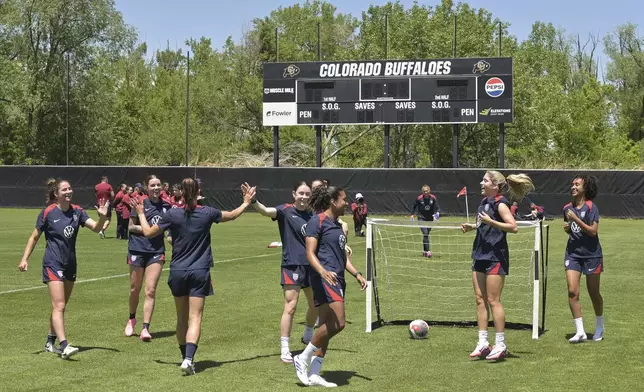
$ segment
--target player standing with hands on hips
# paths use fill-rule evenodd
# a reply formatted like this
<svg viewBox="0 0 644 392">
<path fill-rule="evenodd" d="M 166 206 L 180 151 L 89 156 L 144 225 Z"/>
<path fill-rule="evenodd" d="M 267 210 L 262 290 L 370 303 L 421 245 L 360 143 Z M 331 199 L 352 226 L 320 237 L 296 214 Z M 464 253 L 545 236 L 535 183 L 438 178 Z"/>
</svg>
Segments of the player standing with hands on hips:
<svg viewBox="0 0 644 392">
<path fill-rule="evenodd" d="M 526 174 L 517 174 L 509 175 L 506 179 L 499 171 L 487 171 L 481 182 L 481 193 L 484 197 L 478 208 L 477 223 L 465 223 L 461 225 L 463 233 L 476 229 L 476 236 L 473 244 L 472 257 L 472 278 L 476 300 L 479 340 L 474 350 L 470 355 L 470 359 L 486 358 L 488 360 L 500 360 L 508 355 L 504 332 L 505 326 L 505 314 L 501 299 L 501 295 L 504 285 L 505 276 L 509 274 L 509 251 L 506 236 L 508 232 L 514 233 L 518 232 L 517 224 L 510 210 L 510 202 L 501 194 L 507 186 L 511 198 L 519 200 L 535 188 L 531 180 Z M 488 341 L 488 311 L 491 307 L 496 332 L 494 349 L 490 348 Z"/>
<path fill-rule="evenodd" d="M 312 217 L 306 227 L 306 256 L 314 272 L 311 277 L 311 286 L 313 290 L 315 304 L 319 310 L 320 325 L 314 334 L 312 340 L 301 354 L 293 358 L 297 376 L 302 383 L 308 386 L 315 386 L 334 387 L 338 385 L 326 381 L 320 375 L 323 360 L 327 351 L 329 340 L 343 330 L 345 325 L 345 310 L 344 301 L 346 285 L 344 273 L 345 269 L 356 278 L 363 290 L 367 287 L 367 283 L 362 275 L 347 258 L 346 243 L 347 238 L 338 219 L 343 215 L 347 203 L 344 189 L 322 185 L 313 189 L 310 205 L 314 211 L 324 211 Z"/>
<path fill-rule="evenodd" d="M 411 210 L 411 220 L 414 220 L 416 210 L 418 214 L 417 216 L 418 221 L 433 221 L 439 219 L 439 207 L 437 199 L 435 195 L 431 194 L 431 188 L 427 185 L 423 185 L 421 189 L 422 193 L 415 200 Z M 423 257 L 432 257 L 432 254 L 430 250 L 430 239 L 429 234 L 432 228 L 426 228 L 422 227 L 421 231 L 423 235 Z"/>
<path fill-rule="evenodd" d="M 163 215 L 157 224 L 149 225 L 142 203 L 133 198 L 131 204 L 138 217 L 142 233 L 149 238 L 157 237 L 169 228 L 172 239 L 172 257 L 168 281 L 175 303 L 177 314 L 176 334 L 183 359 L 180 368 L 184 374 L 191 375 L 195 373 L 193 362 L 200 337 L 202 316 L 206 297 L 214 294 L 211 280 L 210 269 L 213 265 L 210 230 L 213 223 L 232 221 L 241 215 L 250 204 L 255 195 L 255 187 L 248 189 L 243 196 L 244 202 L 233 211 L 222 211 L 209 206 L 201 206 L 197 204 L 199 189 L 196 181 L 191 178 L 185 178 L 182 183 L 182 187 L 185 204 L 185 208 L 171 208 Z"/>
<path fill-rule="evenodd" d="M 581 308 L 579 301 L 580 282 L 582 273 L 586 276 L 586 286 L 592 302 L 596 317 L 596 327 L 593 337 L 593 341 L 602 341 L 604 329 L 603 320 L 603 299 L 600 293 L 600 276 L 604 269 L 602 248 L 598 236 L 599 210 L 592 200 L 596 197 L 598 191 L 595 177 L 584 175 L 576 175 L 571 182 L 571 194 L 574 202 L 565 205 L 563 211 L 565 224 L 564 229 L 569 236 L 565 253 L 565 265 L 569 304 L 576 329 L 575 335 L 568 340 L 572 343 L 580 343 L 587 339 L 583 324 Z"/>
<path fill-rule="evenodd" d="M 72 293 L 77 272 L 76 247 L 76 239 L 81 225 L 97 233 L 103 230 L 107 217 L 110 201 L 106 200 L 98 208 L 99 218 L 98 222 L 91 219 L 81 207 L 71 204 L 73 191 L 69 181 L 52 179 L 47 182 L 47 200 L 48 206 L 42 210 L 38 216 L 36 226 L 27 242 L 22 259 L 18 267 L 21 272 L 26 272 L 28 268 L 28 260 L 42 233 L 45 232 L 46 246 L 43 261 L 42 275 L 43 283 L 47 284 L 52 306 L 52 312 L 50 317 L 48 337 L 45 346 L 45 351 L 59 354 L 61 358 L 66 359 L 77 353 L 79 349 L 68 344 L 65 332 L 64 317 L 66 306 Z M 60 342 L 60 348 L 56 348 L 54 342 L 58 338 Z"/>
</svg>

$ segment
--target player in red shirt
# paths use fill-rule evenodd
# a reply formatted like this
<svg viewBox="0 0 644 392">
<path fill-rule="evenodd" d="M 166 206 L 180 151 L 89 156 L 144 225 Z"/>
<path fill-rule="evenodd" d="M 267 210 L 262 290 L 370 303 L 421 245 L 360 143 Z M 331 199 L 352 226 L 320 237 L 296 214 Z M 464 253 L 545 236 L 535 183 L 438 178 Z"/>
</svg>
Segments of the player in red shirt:
<svg viewBox="0 0 644 392">
<path fill-rule="evenodd" d="M 364 201 L 363 195 L 361 193 L 357 193 L 355 197 L 355 202 L 351 204 L 351 208 L 353 215 L 355 236 L 365 236 L 362 226 L 366 226 L 368 213 L 367 210 L 367 205 Z"/>
<path fill-rule="evenodd" d="M 101 206 L 108 202 L 109 202 L 109 205 L 106 217 L 106 220 L 102 229 L 98 233 L 101 239 L 105 239 L 105 230 L 109 227 L 112 213 L 112 202 L 115 196 L 114 191 L 112 187 L 108 182 L 108 176 L 103 176 L 100 183 L 95 186 L 96 205 L 95 205 L 97 209 Z"/>
<path fill-rule="evenodd" d="M 163 182 L 161 191 L 160 195 L 160 199 L 168 201 L 171 196 L 170 195 L 170 186 L 168 182 Z"/>
<path fill-rule="evenodd" d="M 116 210 L 117 220 L 117 224 L 116 239 L 121 239 L 124 235 L 127 236 L 127 233 L 124 234 L 124 230 L 127 231 L 127 222 L 124 223 L 122 216 L 122 208 L 118 206 L 120 205 L 124 195 L 125 195 L 127 190 L 127 186 L 124 182 L 119 185 L 119 190 L 116 195 L 112 203 L 112 209 Z"/>
</svg>

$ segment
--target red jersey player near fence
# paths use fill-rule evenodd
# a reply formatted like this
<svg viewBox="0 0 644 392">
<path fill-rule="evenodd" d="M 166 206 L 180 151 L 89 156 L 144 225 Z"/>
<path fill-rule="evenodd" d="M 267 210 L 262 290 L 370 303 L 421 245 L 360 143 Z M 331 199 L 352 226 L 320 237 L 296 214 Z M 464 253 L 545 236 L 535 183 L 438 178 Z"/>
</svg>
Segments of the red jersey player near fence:
<svg viewBox="0 0 644 392">
<path fill-rule="evenodd" d="M 109 201 L 109 205 L 106 217 L 106 220 L 102 229 L 98 233 L 101 238 L 105 238 L 105 231 L 109 227 L 112 214 L 112 206 L 111 204 L 115 196 L 114 191 L 112 187 L 108 182 L 108 176 L 103 176 L 100 183 L 95 186 L 96 205 L 95 205 L 97 209 L 104 204 Z"/>
</svg>

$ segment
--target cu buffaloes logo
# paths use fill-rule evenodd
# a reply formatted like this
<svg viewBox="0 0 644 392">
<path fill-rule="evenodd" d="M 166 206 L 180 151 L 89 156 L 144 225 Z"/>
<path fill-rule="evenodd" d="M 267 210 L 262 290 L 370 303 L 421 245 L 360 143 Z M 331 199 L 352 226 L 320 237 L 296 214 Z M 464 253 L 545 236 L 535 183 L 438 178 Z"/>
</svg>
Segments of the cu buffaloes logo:
<svg viewBox="0 0 644 392">
<path fill-rule="evenodd" d="M 299 74 L 300 70 L 296 65 L 288 65 L 284 70 L 283 77 L 285 78 L 289 77 L 293 77 Z"/>
<path fill-rule="evenodd" d="M 473 74 L 483 74 L 488 71 L 490 70 L 491 66 L 488 62 L 484 60 L 481 60 L 474 64 L 473 70 Z"/>
</svg>

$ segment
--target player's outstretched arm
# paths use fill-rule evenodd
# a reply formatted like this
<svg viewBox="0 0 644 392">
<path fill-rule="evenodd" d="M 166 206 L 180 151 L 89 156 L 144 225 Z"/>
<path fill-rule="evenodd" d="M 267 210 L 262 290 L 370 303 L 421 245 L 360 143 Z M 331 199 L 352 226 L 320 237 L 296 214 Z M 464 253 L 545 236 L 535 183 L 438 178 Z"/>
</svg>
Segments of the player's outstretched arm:
<svg viewBox="0 0 644 392">
<path fill-rule="evenodd" d="M 99 220 L 97 222 L 90 218 L 87 218 L 84 223 L 84 226 L 96 233 L 100 232 L 102 230 L 107 219 L 107 215 L 108 209 L 110 205 L 110 201 L 108 199 L 104 204 L 98 207 L 97 211 L 99 215 Z"/>
<path fill-rule="evenodd" d="M 28 240 L 20 263 L 18 267 L 21 272 L 27 271 L 28 267 L 28 260 L 39 239 L 41 235 L 41 231 L 38 230 L 38 228 L 34 228 L 34 229 Z"/>
<path fill-rule="evenodd" d="M 254 198 L 251 202 L 254 209 L 262 215 L 273 219 L 277 218 L 277 209 L 273 207 L 267 207 L 255 199 Z M 244 183 L 241 187 L 243 194 L 252 187 L 248 183 Z"/>
<path fill-rule="evenodd" d="M 225 222 L 234 220 L 240 216 L 251 203 L 254 198 L 256 194 L 256 187 L 252 187 L 246 189 L 243 196 L 244 200 L 242 204 L 234 210 L 230 211 L 222 211 L 222 217 L 221 222 Z"/>
</svg>

